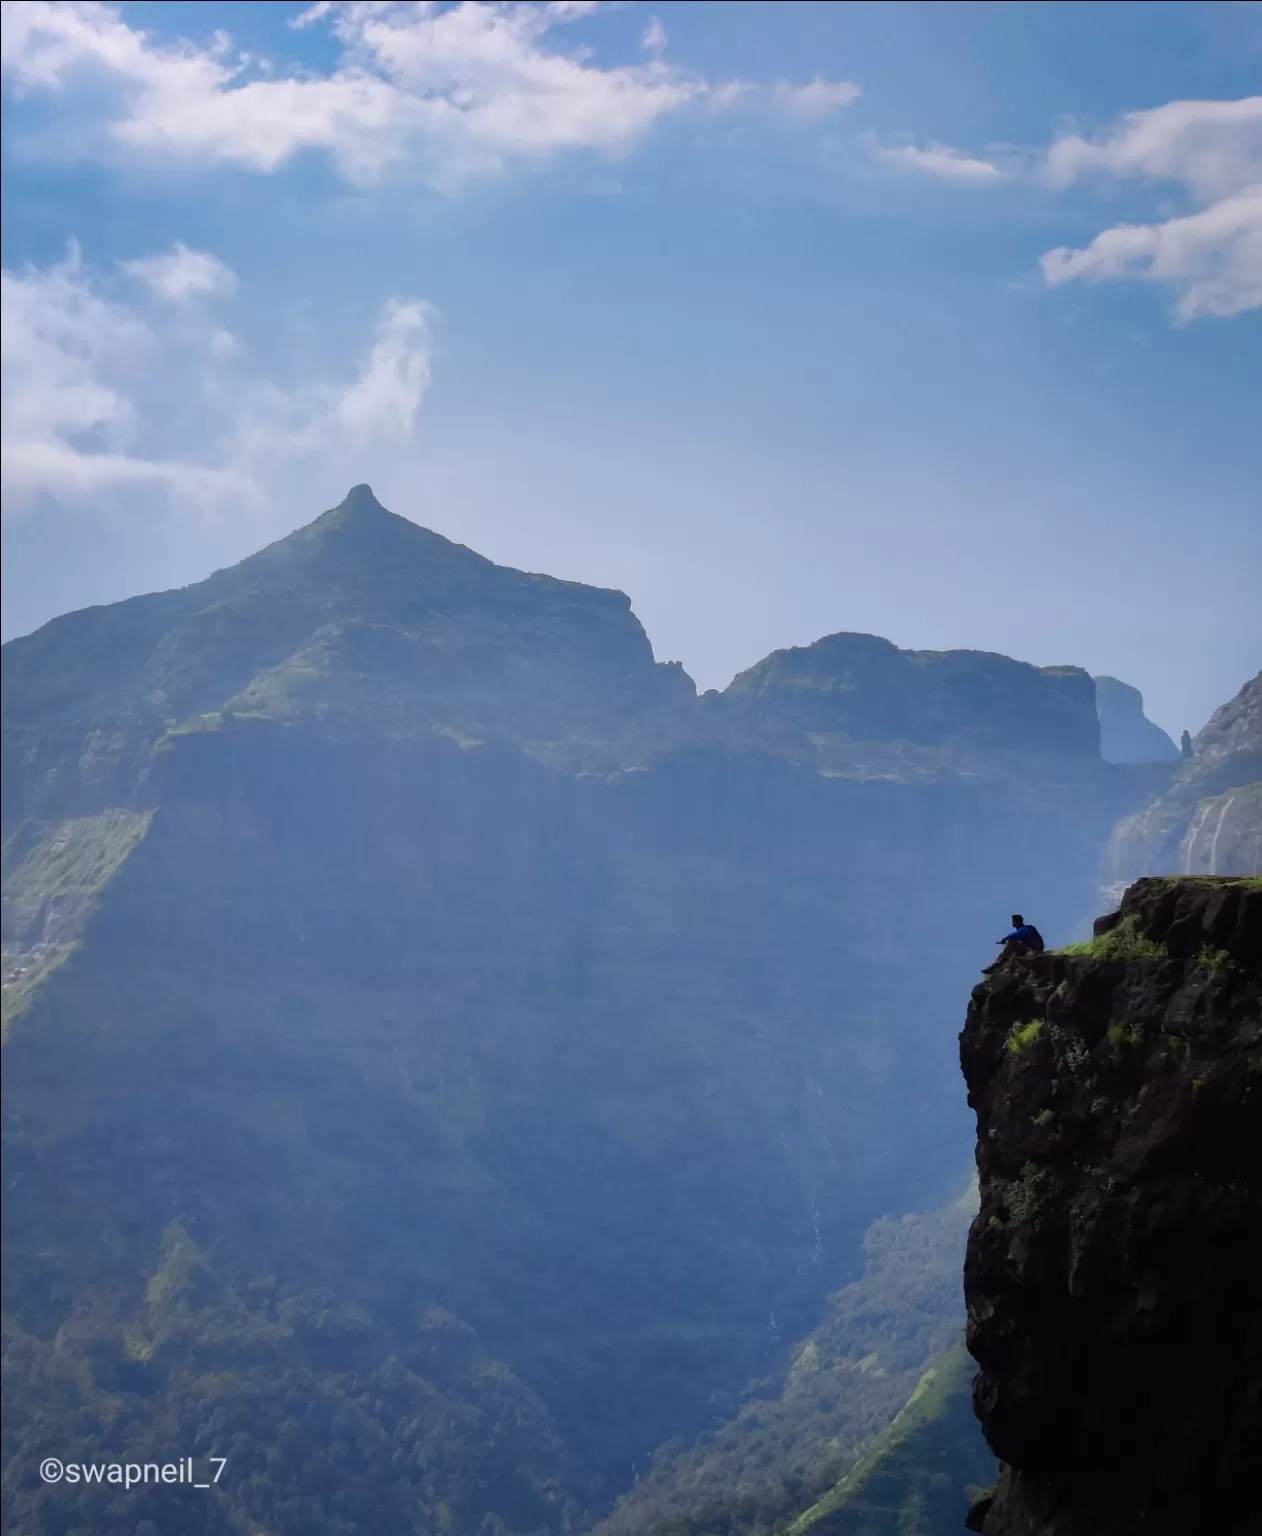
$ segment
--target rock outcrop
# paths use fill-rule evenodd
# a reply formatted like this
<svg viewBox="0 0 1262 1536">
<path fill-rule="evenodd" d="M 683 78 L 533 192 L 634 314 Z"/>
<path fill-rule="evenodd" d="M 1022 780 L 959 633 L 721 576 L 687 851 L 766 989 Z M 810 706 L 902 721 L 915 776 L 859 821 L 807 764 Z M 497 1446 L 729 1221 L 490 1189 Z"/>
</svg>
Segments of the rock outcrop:
<svg viewBox="0 0 1262 1536">
<path fill-rule="evenodd" d="M 965 1273 L 969 1349 L 979 1364 L 973 1403 L 1002 1469 L 996 1493 L 976 1506 L 971 1527 L 992 1536 L 1240 1536 L 1262 1529 L 1262 1295 L 1255 1249 L 1262 1213 L 1262 880 L 1198 878 L 1140 880 L 1083 946 L 1022 961 L 975 988 L 961 1040 L 962 1063 L 977 1121 L 981 1206 L 970 1234 Z"/>
<path fill-rule="evenodd" d="M 1145 716 L 1142 692 L 1110 676 L 1095 676 L 1097 710 L 1101 733 L 1100 752 L 1106 761 L 1117 763 L 1139 763 L 1179 760 L 1180 751 L 1168 734 Z"/>
</svg>

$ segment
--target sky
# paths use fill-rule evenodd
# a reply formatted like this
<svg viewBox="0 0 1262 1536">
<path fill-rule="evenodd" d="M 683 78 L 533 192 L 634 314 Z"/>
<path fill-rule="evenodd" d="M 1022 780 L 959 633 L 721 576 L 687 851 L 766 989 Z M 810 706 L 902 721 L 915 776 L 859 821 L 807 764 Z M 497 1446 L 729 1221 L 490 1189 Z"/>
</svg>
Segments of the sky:
<svg viewBox="0 0 1262 1536">
<path fill-rule="evenodd" d="M 66 611 L 191 582 L 307 522 L 366 480 L 387 507 L 506 564 L 627 591 L 660 660 L 680 660 L 702 688 L 719 686 L 769 652 L 842 630 L 878 633 L 907 648 L 976 648 L 1118 676 L 1143 690 L 1149 715 L 1171 732 L 1197 728 L 1262 662 L 1262 4 L 792 2 L 319 5 L 8 3 L 3 11 L 3 607 L 6 639 Z"/>
</svg>

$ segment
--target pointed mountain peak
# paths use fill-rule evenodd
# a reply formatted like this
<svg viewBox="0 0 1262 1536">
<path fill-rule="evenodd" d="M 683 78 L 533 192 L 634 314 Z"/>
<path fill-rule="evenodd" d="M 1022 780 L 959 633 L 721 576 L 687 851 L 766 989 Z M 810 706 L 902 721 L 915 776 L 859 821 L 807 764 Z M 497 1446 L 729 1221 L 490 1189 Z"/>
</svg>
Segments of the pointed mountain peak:
<svg viewBox="0 0 1262 1536">
<path fill-rule="evenodd" d="M 483 563 L 482 558 L 423 526 L 392 512 L 381 504 L 368 484 L 359 484 L 351 488 L 342 501 L 275 547 L 284 549 L 288 544 L 329 553 L 337 550 L 340 559 L 353 552 L 357 555 L 383 557 L 391 560 L 454 557 L 458 551 L 469 559 Z"/>
<path fill-rule="evenodd" d="M 370 486 L 366 483 L 353 486 L 340 503 L 317 519 L 317 525 L 344 527 L 360 525 L 369 526 L 394 517 L 376 498 Z"/>
<path fill-rule="evenodd" d="M 370 485 L 362 483 L 351 488 L 337 510 L 349 515 L 358 515 L 370 513 L 382 513 L 387 510 L 377 501 Z"/>
</svg>

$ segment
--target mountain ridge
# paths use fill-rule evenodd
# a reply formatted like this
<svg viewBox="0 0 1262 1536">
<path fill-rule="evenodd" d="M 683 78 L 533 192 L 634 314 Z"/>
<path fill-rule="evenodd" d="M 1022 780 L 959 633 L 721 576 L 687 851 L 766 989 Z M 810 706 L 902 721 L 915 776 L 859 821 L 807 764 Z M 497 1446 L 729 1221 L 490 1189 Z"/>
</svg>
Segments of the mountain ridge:
<svg viewBox="0 0 1262 1536">
<path fill-rule="evenodd" d="M 678 669 L 659 665 L 625 598 L 487 566 L 370 504 L 337 513 L 246 572 L 221 572 L 211 590 L 90 612 L 5 648 L 5 1163 L 15 1176 L 4 1204 L 8 1503 L 23 1530 L 65 1536 L 63 1495 L 28 1481 L 42 1454 L 149 1461 L 162 1445 L 237 1446 L 222 1503 L 174 1507 L 160 1491 L 118 1517 L 84 1507 L 93 1536 L 130 1533 L 138 1519 L 207 1536 L 258 1526 L 284 1536 L 487 1531 L 488 1536 L 571 1536 L 605 1515 L 658 1446 L 700 1436 L 751 1381 L 772 1377 L 858 1270 L 862 1238 L 882 1216 L 940 1206 L 968 1152 L 950 1055 L 955 1004 L 1002 917 L 1034 891 L 1039 924 L 1052 942 L 1087 908 L 1108 829 L 1165 777 L 1165 765 L 1114 766 L 1086 753 L 978 748 L 966 662 L 964 724 L 953 746 L 825 739 L 716 714 Z M 983 679 L 981 717 L 1004 696 Z M 415 550 L 418 577 L 391 551 Z"/>
</svg>

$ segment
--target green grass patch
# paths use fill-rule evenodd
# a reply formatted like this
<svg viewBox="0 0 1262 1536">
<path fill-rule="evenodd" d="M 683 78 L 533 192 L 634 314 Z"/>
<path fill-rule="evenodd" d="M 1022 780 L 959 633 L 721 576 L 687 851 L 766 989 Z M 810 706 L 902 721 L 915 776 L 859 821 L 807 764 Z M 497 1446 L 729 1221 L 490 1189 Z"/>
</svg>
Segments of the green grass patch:
<svg viewBox="0 0 1262 1536">
<path fill-rule="evenodd" d="M 1045 1020 L 1035 1019 L 1013 1026 L 1009 1033 L 1005 1043 L 1006 1050 L 1013 1054 L 1018 1054 L 1034 1043 L 1038 1038 L 1043 1028 Z"/>
<path fill-rule="evenodd" d="M 1235 967 L 1235 962 L 1227 950 L 1204 946 L 1196 955 L 1193 962 L 1198 968 L 1206 971 L 1215 977 L 1223 976 Z"/>
<path fill-rule="evenodd" d="M 1164 958 L 1168 956 L 1165 946 L 1139 933 L 1135 917 L 1131 915 L 1125 918 L 1115 928 L 1084 943 L 1070 945 L 1053 952 L 1058 955 L 1089 958 L 1102 962 L 1127 963 L 1146 958 Z"/>
</svg>

